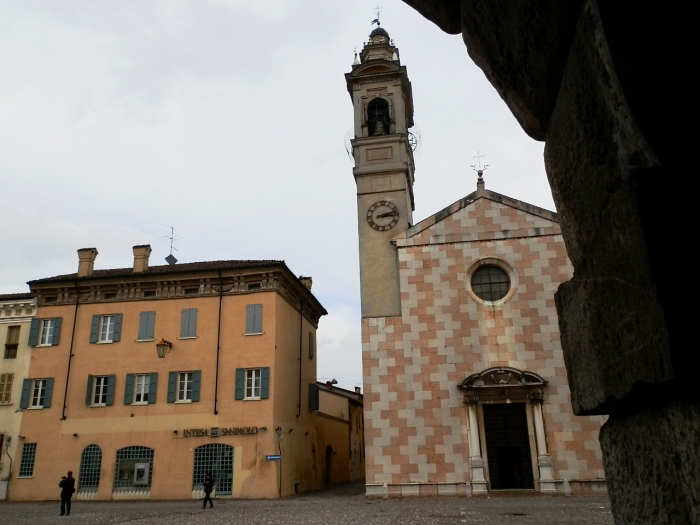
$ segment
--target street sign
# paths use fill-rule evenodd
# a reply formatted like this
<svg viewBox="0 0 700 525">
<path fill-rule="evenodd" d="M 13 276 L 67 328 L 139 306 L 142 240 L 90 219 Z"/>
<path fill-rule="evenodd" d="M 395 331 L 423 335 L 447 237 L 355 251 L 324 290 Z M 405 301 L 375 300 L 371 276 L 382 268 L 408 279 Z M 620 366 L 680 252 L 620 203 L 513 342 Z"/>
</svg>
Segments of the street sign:
<svg viewBox="0 0 700 525">
<path fill-rule="evenodd" d="M 266 455 L 266 460 L 269 461 L 280 461 L 281 459 L 281 455 Z"/>
</svg>

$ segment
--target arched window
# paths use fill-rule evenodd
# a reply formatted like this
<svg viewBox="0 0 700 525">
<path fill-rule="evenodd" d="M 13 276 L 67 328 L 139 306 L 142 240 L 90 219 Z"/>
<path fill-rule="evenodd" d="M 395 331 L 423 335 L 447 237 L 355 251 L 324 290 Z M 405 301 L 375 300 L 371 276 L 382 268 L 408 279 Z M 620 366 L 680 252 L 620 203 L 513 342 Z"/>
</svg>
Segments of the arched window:
<svg viewBox="0 0 700 525">
<path fill-rule="evenodd" d="M 390 132 L 390 124 L 389 105 L 387 100 L 378 97 L 374 99 L 368 104 L 367 111 L 367 119 L 369 136 L 389 134 Z"/>
<path fill-rule="evenodd" d="M 80 470 L 78 480 L 78 490 L 82 492 L 96 492 L 99 486 L 101 466 L 102 454 L 101 448 L 95 444 L 91 444 L 84 449 L 81 455 Z"/>
<path fill-rule="evenodd" d="M 152 476 L 154 452 L 151 448 L 139 446 L 132 446 L 117 450 L 116 457 L 114 488 L 115 492 L 123 491 L 146 490 L 150 490 L 152 480 Z"/>
<path fill-rule="evenodd" d="M 223 444 L 207 444 L 195 448 L 193 472 L 193 490 L 200 489 L 201 491 L 206 473 L 211 473 L 215 484 L 216 496 L 232 495 L 233 471 L 233 455 L 234 447 Z"/>
</svg>

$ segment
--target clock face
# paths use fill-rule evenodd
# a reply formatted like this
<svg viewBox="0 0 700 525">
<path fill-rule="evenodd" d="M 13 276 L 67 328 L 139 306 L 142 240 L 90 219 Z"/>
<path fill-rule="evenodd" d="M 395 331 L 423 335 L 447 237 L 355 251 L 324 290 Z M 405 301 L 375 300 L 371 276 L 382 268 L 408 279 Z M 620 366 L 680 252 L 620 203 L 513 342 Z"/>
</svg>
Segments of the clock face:
<svg viewBox="0 0 700 525">
<path fill-rule="evenodd" d="M 367 220 L 370 226 L 376 230 L 381 231 L 385 231 L 390 229 L 397 224 L 399 217 L 399 211 L 395 204 L 389 201 L 381 200 L 371 205 L 367 212 Z"/>
</svg>

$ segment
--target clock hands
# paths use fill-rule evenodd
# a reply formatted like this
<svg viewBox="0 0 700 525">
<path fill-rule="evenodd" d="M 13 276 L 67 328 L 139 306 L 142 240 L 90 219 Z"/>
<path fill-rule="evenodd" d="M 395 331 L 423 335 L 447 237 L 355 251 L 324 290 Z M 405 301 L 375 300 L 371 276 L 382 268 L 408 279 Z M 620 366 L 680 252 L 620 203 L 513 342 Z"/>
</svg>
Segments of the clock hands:
<svg viewBox="0 0 700 525">
<path fill-rule="evenodd" d="M 376 216 L 378 217 L 376 218 L 383 218 L 393 216 L 397 214 L 398 212 L 398 210 L 394 210 Z"/>
</svg>

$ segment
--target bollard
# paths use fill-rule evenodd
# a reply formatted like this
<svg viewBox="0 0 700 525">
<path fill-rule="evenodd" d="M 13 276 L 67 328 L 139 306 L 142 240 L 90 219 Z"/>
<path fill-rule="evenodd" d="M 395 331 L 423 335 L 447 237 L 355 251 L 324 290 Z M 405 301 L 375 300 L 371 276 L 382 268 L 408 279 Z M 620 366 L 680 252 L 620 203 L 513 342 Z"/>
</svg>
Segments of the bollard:
<svg viewBox="0 0 700 525">
<path fill-rule="evenodd" d="M 388 487 L 386 481 L 383 485 L 383 497 L 384 499 L 388 499 Z"/>
<path fill-rule="evenodd" d="M 568 479 L 565 479 L 563 483 L 563 489 L 565 497 L 571 497 L 571 487 L 569 482 Z"/>
</svg>

